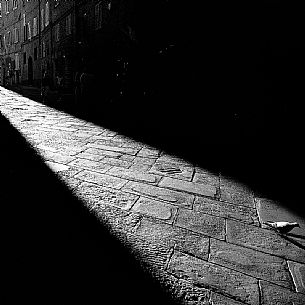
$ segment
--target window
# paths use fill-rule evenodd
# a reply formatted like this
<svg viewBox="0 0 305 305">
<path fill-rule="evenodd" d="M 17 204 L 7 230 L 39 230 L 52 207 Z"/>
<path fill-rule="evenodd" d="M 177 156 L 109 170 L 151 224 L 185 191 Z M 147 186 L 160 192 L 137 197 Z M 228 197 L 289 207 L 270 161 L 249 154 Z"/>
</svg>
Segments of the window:
<svg viewBox="0 0 305 305">
<path fill-rule="evenodd" d="M 23 63 L 25 66 L 26 62 L 26 52 L 24 52 L 23 55 Z"/>
<path fill-rule="evenodd" d="M 25 14 L 23 14 L 23 37 L 25 42 L 28 38 L 28 24 L 27 26 L 26 21 Z"/>
<path fill-rule="evenodd" d="M 37 48 L 36 46 L 34 49 L 34 60 L 37 60 L 38 57 Z"/>
<path fill-rule="evenodd" d="M 3 38 L 3 43 L 5 49 L 7 47 L 6 42 L 6 36 L 4 33 Z"/>
<path fill-rule="evenodd" d="M 15 53 L 15 70 L 19 70 L 20 69 L 19 54 L 20 53 Z"/>
<path fill-rule="evenodd" d="M 14 33 L 13 31 L 14 35 L 13 34 L 14 37 L 14 43 L 18 43 L 19 39 L 19 29 L 18 28 L 14 28 Z"/>
<path fill-rule="evenodd" d="M 31 32 L 31 22 L 28 22 L 28 38 L 30 41 L 32 37 Z"/>
<path fill-rule="evenodd" d="M 66 18 L 66 35 L 70 35 L 71 33 L 71 14 L 69 14 Z"/>
<path fill-rule="evenodd" d="M 49 24 L 49 2 L 46 2 L 45 13 L 45 26 L 47 27 Z"/>
<path fill-rule="evenodd" d="M 95 27 L 96 29 L 100 29 L 102 24 L 102 3 L 101 1 L 95 5 Z"/>
<path fill-rule="evenodd" d="M 43 31 L 44 27 L 44 10 L 42 7 L 41 12 L 41 31 Z"/>
<path fill-rule="evenodd" d="M 2 3 L 0 1 L 0 19 L 2 16 Z"/>
<path fill-rule="evenodd" d="M 44 41 L 42 43 L 42 57 L 44 58 L 46 55 L 46 45 Z"/>
<path fill-rule="evenodd" d="M 11 45 L 11 32 L 9 31 L 8 33 L 7 44 L 10 45 Z"/>
<path fill-rule="evenodd" d="M 37 17 L 34 17 L 33 22 L 33 37 L 37 35 L 38 34 L 38 30 Z"/>
<path fill-rule="evenodd" d="M 6 0 L 5 3 L 5 11 L 7 15 L 9 12 L 9 0 Z"/>
<path fill-rule="evenodd" d="M 18 5 L 18 1 L 17 0 L 13 0 L 13 10 L 17 9 Z"/>
<path fill-rule="evenodd" d="M 60 24 L 58 24 L 60 23 L 56 24 L 55 29 L 55 41 L 57 41 L 58 43 L 60 36 L 59 38 L 59 34 Z"/>
</svg>

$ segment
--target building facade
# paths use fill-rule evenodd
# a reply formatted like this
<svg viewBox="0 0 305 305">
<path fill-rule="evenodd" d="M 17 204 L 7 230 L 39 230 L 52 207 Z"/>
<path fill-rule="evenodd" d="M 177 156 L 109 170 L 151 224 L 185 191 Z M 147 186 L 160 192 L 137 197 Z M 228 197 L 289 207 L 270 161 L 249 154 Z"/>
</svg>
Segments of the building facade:
<svg viewBox="0 0 305 305">
<path fill-rule="evenodd" d="M 97 40 L 101 38 L 101 33 L 109 19 L 112 4 L 110 0 L 89 0 L 85 1 L 81 0 L 0 0 L 0 85 L 12 85 L 20 83 L 39 86 L 44 71 L 48 72 L 52 85 L 56 86 L 58 77 L 63 78 L 63 87 L 68 90 L 73 88 L 73 82 L 75 74 L 83 65 L 90 67 L 94 66 L 94 61 L 101 55 L 97 55 L 99 44 Z"/>
<path fill-rule="evenodd" d="M 125 85 L 126 88 L 140 87 L 140 83 L 144 81 L 148 74 L 144 75 L 145 65 L 154 60 L 150 55 L 142 55 L 147 51 L 141 52 L 146 48 L 158 55 L 163 43 L 166 31 L 161 16 L 154 20 L 150 13 L 163 12 L 163 17 L 167 11 L 165 4 L 166 0 L 153 1 L 147 8 L 141 0 L 0 0 L 0 85 L 26 84 L 39 87 L 45 71 L 48 73 L 51 85 L 55 88 L 59 86 L 67 92 L 73 92 L 77 76 L 81 73 L 93 74 L 103 88 L 104 97 L 109 97 L 116 91 L 120 91 L 126 81 L 127 69 L 129 74 L 129 86 Z M 145 57 L 145 63 L 138 60 Z M 133 77 L 138 74 L 137 80 Z"/>
</svg>

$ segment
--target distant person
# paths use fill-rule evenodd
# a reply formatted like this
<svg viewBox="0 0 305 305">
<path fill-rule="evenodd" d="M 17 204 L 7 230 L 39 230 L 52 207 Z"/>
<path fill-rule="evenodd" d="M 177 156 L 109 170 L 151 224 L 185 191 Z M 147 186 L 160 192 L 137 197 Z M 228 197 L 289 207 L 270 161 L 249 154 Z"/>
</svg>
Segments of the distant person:
<svg viewBox="0 0 305 305">
<path fill-rule="evenodd" d="M 47 97 L 50 87 L 50 81 L 48 72 L 46 71 L 47 70 L 43 71 L 42 81 L 41 92 L 41 98 L 43 103 L 45 103 L 47 101 Z"/>
<path fill-rule="evenodd" d="M 82 72 L 81 71 L 77 71 L 75 74 L 74 81 L 74 99 L 76 107 L 80 106 L 81 102 L 81 85 L 80 80 Z"/>
<path fill-rule="evenodd" d="M 80 95 L 82 102 L 91 103 L 94 95 L 94 91 L 95 77 L 93 73 L 89 73 L 91 72 L 85 70 L 85 71 L 81 73 L 80 78 Z"/>
<path fill-rule="evenodd" d="M 56 85 L 58 93 L 58 97 L 57 102 L 62 102 L 63 98 L 63 76 L 61 74 L 57 74 L 56 79 Z"/>
</svg>

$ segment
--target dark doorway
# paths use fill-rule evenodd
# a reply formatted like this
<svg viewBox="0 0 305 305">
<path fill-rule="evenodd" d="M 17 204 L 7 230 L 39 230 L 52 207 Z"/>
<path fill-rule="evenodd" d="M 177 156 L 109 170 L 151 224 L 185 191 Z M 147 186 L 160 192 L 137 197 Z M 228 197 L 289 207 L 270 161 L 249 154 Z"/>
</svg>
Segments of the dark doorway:
<svg viewBox="0 0 305 305">
<path fill-rule="evenodd" d="M 3 86 L 5 86 L 5 80 L 6 70 L 3 66 L 2 73 L 3 71 L 2 76 L 3 79 L 2 80 Z"/>
<path fill-rule="evenodd" d="M 33 83 L 33 61 L 31 55 L 28 59 L 28 83 L 31 84 Z"/>
</svg>

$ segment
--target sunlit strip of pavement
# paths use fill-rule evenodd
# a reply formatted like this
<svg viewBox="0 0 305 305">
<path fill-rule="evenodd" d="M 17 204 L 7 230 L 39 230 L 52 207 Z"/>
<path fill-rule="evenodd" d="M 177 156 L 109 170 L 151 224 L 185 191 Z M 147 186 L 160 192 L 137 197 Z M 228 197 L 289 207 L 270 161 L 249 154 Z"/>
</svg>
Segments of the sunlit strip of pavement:
<svg viewBox="0 0 305 305">
<path fill-rule="evenodd" d="M 135 141 L 117 132 L 94 124 L 36 102 L 0 87 L 0 108 L 1 112 L 41 156 L 49 167 L 102 221 L 142 262 L 145 267 L 151 272 L 174 297 L 185 304 L 286 304 L 292 300 L 296 304 L 302 304 L 305 291 L 304 287 L 305 249 L 294 243 L 288 241 L 262 225 L 261 207 L 272 201 L 258 197 L 246 186 L 220 174 L 210 172 L 186 161 L 143 143 Z"/>
</svg>

